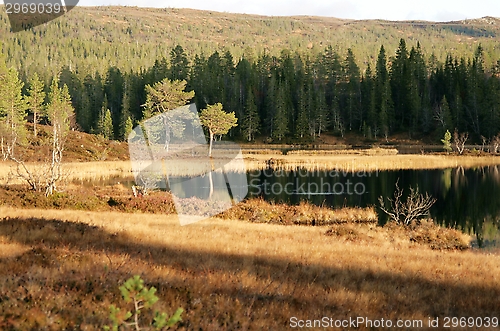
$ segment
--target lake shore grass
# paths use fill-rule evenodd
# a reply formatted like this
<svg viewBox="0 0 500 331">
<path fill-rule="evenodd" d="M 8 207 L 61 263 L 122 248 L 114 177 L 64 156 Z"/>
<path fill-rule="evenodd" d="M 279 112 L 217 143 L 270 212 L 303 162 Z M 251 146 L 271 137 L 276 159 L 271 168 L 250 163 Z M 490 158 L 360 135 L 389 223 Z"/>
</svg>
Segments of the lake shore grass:
<svg viewBox="0 0 500 331">
<path fill-rule="evenodd" d="M 465 155 L 447 154 L 427 154 L 423 155 L 411 154 L 397 154 L 397 150 L 389 149 L 376 148 L 364 150 L 301 151 L 292 151 L 284 155 L 279 151 L 264 150 L 260 153 L 255 152 L 243 154 L 243 162 L 233 162 L 226 166 L 227 170 L 237 172 L 260 170 L 271 168 L 277 170 L 295 170 L 301 168 L 311 171 L 330 170 L 336 170 L 346 172 L 365 172 L 414 169 L 418 170 L 433 169 L 442 169 L 460 167 L 467 168 L 500 165 L 500 156 L 489 154 L 469 154 Z M 111 178 L 123 178 L 134 179 L 131 161 L 94 161 L 92 162 L 70 162 L 63 165 L 66 181 L 104 180 Z M 199 175 L 211 169 L 198 158 L 187 158 L 171 162 L 168 167 L 171 176 L 178 176 Z M 5 184 L 9 179 L 9 173 L 15 169 L 15 164 L 8 162 L 0 162 L 0 184 Z M 28 167 L 34 168 L 41 165 L 39 163 L 27 163 Z M 19 179 L 11 179 L 9 183 L 20 183 Z"/>
<path fill-rule="evenodd" d="M 183 321 L 173 328 L 179 330 L 201 329 L 206 330 L 272 330 L 289 329 L 292 316 L 301 319 L 320 319 L 324 316 L 335 319 L 363 317 L 371 319 L 409 319 L 427 322 L 429 318 L 439 318 L 441 327 L 444 316 L 494 316 L 500 311 L 498 276 L 500 272 L 500 256 L 473 250 L 460 251 L 435 250 L 411 240 L 400 228 L 382 227 L 371 224 L 350 223 L 342 225 L 312 227 L 254 223 L 213 218 L 182 227 L 174 216 L 125 213 L 35 209 L 22 209 L 0 206 L 0 286 L 3 295 L 0 301 L 0 325 L 4 329 L 38 330 L 45 329 L 57 330 L 70 329 L 100 330 L 108 320 L 108 308 L 111 303 L 122 305 L 118 286 L 134 274 L 141 275 L 147 286 L 156 286 L 160 300 L 156 308 L 171 314 L 178 307 L 184 307 Z M 359 329 L 368 329 L 362 324 Z"/>
<path fill-rule="evenodd" d="M 382 153 L 376 154 L 353 153 L 323 154 L 319 152 L 311 152 L 305 151 L 302 153 L 296 153 L 272 157 L 272 167 L 287 170 L 294 170 L 299 168 L 303 168 L 310 171 L 335 169 L 340 171 L 353 172 L 363 172 L 393 170 L 402 170 L 413 169 L 417 170 L 436 169 L 442 169 L 460 167 L 468 168 L 475 167 L 495 165 L 500 165 L 500 156 L 492 155 L 482 155 L 478 156 L 474 155 L 436 154 L 423 155 L 407 154 L 386 154 Z M 247 158 L 249 168 L 255 170 L 264 169 L 270 158 L 266 155 L 255 154 Z"/>
</svg>

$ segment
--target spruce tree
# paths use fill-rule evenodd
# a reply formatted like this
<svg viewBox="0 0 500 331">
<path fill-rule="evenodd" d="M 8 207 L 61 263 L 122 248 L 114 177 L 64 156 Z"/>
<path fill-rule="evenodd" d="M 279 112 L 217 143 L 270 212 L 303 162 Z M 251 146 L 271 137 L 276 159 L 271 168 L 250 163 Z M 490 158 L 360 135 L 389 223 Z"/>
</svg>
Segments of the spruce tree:
<svg viewBox="0 0 500 331">
<path fill-rule="evenodd" d="M 375 99 L 375 83 L 372 71 L 370 64 L 368 64 L 366 71 L 361 83 L 363 111 L 366 113 L 366 125 L 367 135 L 371 138 L 372 134 L 376 138 L 378 131 L 378 126 L 376 106 Z"/>
<path fill-rule="evenodd" d="M 304 88 L 303 85 L 299 91 L 298 98 L 298 113 L 297 118 L 295 122 L 296 123 L 295 128 L 295 136 L 298 138 L 303 138 L 308 132 L 308 123 L 309 121 L 307 111 Z"/>
<path fill-rule="evenodd" d="M 8 69 L 5 71 L 4 67 L 0 69 L 0 86 L 2 86 L 0 94 L 0 135 L 2 156 L 4 160 L 16 157 L 15 152 L 16 146 L 25 142 L 26 136 L 26 111 L 28 106 L 22 95 L 22 90 L 24 83 L 19 80 L 17 71 L 13 68 Z"/>
<path fill-rule="evenodd" d="M 452 120 L 450 109 L 445 95 L 443 97 L 437 109 L 435 118 L 438 123 L 440 133 L 442 133 L 440 135 L 444 134 L 446 131 L 451 130 L 453 125 Z"/>
<path fill-rule="evenodd" d="M 381 46 L 376 65 L 375 86 L 375 106 L 377 113 L 378 125 L 374 126 L 380 128 L 382 134 L 387 138 L 390 131 L 394 116 L 393 115 L 393 103 L 388 71 L 387 70 L 387 60 L 384 47 Z"/>
<path fill-rule="evenodd" d="M 168 74 L 169 79 L 173 81 L 178 80 L 180 81 L 187 80 L 189 71 L 189 61 L 182 46 L 176 45 L 170 52 L 170 61 L 169 76 Z"/>
<path fill-rule="evenodd" d="M 113 139 L 114 136 L 113 131 L 113 125 L 111 113 L 110 109 L 109 109 L 104 106 L 103 106 L 101 110 L 97 127 L 97 133 L 103 136 L 104 138 L 109 139 Z"/>
<path fill-rule="evenodd" d="M 408 125 L 409 117 L 406 112 L 409 107 L 409 90 L 410 78 L 408 53 L 405 40 L 401 38 L 395 57 L 392 61 L 390 73 L 391 90 L 394 103 L 394 111 L 396 123 L 396 129 L 404 128 Z"/>
<path fill-rule="evenodd" d="M 276 95 L 277 93 L 275 104 L 275 112 L 273 120 L 273 126 L 272 137 L 281 141 L 289 131 L 288 122 L 288 117 L 286 105 L 285 94 L 285 87 L 282 85 L 278 85 Z"/>
<path fill-rule="evenodd" d="M 35 73 L 30 81 L 30 85 L 27 91 L 27 95 L 26 99 L 28 108 L 33 116 L 33 129 L 34 137 L 37 137 L 37 125 L 39 122 L 40 118 L 44 113 L 44 101 L 46 95 L 44 89 L 44 84 L 39 78 L 37 73 Z"/>
<path fill-rule="evenodd" d="M 124 89 L 125 84 L 124 80 L 124 76 L 118 68 L 113 66 L 108 69 L 105 82 L 104 89 L 107 99 L 108 104 L 106 108 L 110 110 L 113 124 L 113 132 L 115 136 L 109 138 L 111 139 L 121 139 L 120 132 L 120 123 L 123 117 L 122 113 Z"/>
<path fill-rule="evenodd" d="M 347 84 L 346 85 L 346 106 L 348 130 L 352 130 L 353 127 L 360 128 L 360 123 L 362 123 L 361 107 L 360 102 L 361 95 L 360 94 L 360 72 L 359 68 L 356 63 L 354 55 L 351 49 L 349 47 L 345 63 L 345 72 Z"/>
<path fill-rule="evenodd" d="M 245 111 L 244 116 L 242 119 L 242 132 L 246 140 L 250 141 L 254 140 L 256 134 L 260 132 L 260 122 L 258 114 L 256 105 L 254 99 L 253 94 L 250 89 L 247 95 Z"/>
<path fill-rule="evenodd" d="M 127 136 L 132 132 L 133 128 L 133 122 L 130 116 L 129 116 L 124 123 L 125 123 L 123 127 L 123 135 L 125 139 L 129 137 Z"/>
<path fill-rule="evenodd" d="M 316 95 L 316 105 L 317 131 L 317 136 L 320 137 L 322 132 L 325 131 L 329 124 L 328 114 L 328 110 L 326 102 L 325 94 L 322 88 L 321 87 L 319 91 Z"/>
</svg>

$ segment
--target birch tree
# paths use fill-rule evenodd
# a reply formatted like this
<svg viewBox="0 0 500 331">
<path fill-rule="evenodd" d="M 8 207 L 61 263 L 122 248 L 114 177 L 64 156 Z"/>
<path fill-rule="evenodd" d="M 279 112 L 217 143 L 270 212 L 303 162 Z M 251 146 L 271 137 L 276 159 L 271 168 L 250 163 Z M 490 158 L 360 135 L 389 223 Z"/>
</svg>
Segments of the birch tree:
<svg viewBox="0 0 500 331">
<path fill-rule="evenodd" d="M 52 83 L 49 95 L 49 102 L 47 106 L 47 114 L 48 120 L 52 128 L 52 154 L 49 175 L 47 179 L 46 191 L 46 195 L 51 195 L 56 189 L 56 183 L 62 179 L 62 172 L 61 167 L 65 141 L 67 135 L 70 129 L 70 123 L 71 119 L 74 115 L 74 110 L 72 106 L 67 84 L 60 88 L 57 80 L 59 79 L 55 78 Z"/>
</svg>

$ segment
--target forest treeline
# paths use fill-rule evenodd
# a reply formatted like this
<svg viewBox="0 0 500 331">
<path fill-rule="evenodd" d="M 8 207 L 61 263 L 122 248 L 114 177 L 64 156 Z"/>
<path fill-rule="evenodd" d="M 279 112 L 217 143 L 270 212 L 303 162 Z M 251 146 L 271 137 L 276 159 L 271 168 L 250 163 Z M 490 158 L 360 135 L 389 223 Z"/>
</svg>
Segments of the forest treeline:
<svg viewBox="0 0 500 331">
<path fill-rule="evenodd" d="M 343 58 L 350 47 L 363 72 L 369 63 L 374 69 L 377 54 L 382 44 L 391 55 L 397 49 L 400 38 L 405 38 L 408 44 L 415 45 L 419 40 L 424 51 L 439 61 L 444 61 L 448 53 L 452 52 L 457 57 L 470 57 L 479 43 L 483 46 L 485 66 L 489 68 L 500 59 L 498 40 L 500 33 L 500 19 L 489 17 L 452 22 L 396 21 L 372 20 L 353 20 L 324 17 L 297 16 L 293 17 L 249 15 L 173 8 L 145 8 L 117 6 L 88 7 L 78 6 L 66 14 L 49 23 L 13 34 L 4 7 L 0 4 L 0 40 L 8 65 L 16 67 L 24 82 L 36 73 L 48 85 L 64 65 L 77 73 L 80 79 L 96 73 L 104 76 L 109 67 L 114 66 L 125 72 L 147 70 L 158 59 L 169 56 L 170 50 L 180 44 L 191 60 L 197 54 L 203 54 L 207 57 L 217 50 L 223 53 L 228 49 L 236 60 L 244 56 L 249 60 L 264 53 L 273 56 L 280 56 L 281 49 L 289 49 L 302 55 L 315 56 L 330 44 Z"/>
<path fill-rule="evenodd" d="M 147 85 L 152 85 L 165 79 L 187 81 L 186 91 L 194 91 L 194 100 L 199 110 L 220 102 L 227 112 L 235 112 L 239 124 L 229 132 L 230 139 L 253 141 L 257 136 L 269 142 L 310 142 L 326 132 L 341 136 L 349 132 L 356 132 L 370 139 L 383 139 L 394 133 L 407 133 L 410 139 L 432 134 L 437 144 L 446 131 L 468 132 L 474 140 L 494 138 L 500 131 L 500 71 L 497 67 L 485 68 L 483 50 L 480 44 L 471 58 L 448 56 L 443 64 L 424 54 L 419 44 L 409 46 L 402 38 L 396 52 L 390 55 L 382 45 L 379 51 L 375 66 L 362 71 L 352 51 L 340 55 L 330 46 L 313 58 L 284 49 L 278 57 L 264 54 L 258 57 L 235 59 L 229 50 L 222 53 L 215 51 L 209 57 L 199 54 L 190 60 L 181 46 L 174 47 L 167 58 L 158 59 L 152 67 L 138 72 L 122 72 L 118 67 L 110 67 L 104 75 L 88 75 L 82 79 L 67 66 L 61 69 L 58 79 L 61 88 L 66 84 L 75 112 L 75 126 L 82 131 L 101 134 L 113 139 L 125 139 L 131 123 L 136 124 L 143 119 Z M 24 82 L 23 94 L 29 95 L 31 81 Z"/>
</svg>

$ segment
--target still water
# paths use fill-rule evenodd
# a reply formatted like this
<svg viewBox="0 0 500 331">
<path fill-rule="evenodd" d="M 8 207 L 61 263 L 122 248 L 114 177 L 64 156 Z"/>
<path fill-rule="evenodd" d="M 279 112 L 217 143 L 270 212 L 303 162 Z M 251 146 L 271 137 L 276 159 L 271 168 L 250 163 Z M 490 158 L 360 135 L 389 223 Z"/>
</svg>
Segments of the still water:
<svg viewBox="0 0 500 331">
<path fill-rule="evenodd" d="M 430 216 L 438 223 L 445 226 L 450 226 L 475 235 L 480 246 L 496 246 L 496 240 L 500 240 L 500 165 L 468 169 L 460 168 L 432 170 L 407 170 L 368 172 L 316 171 L 308 172 L 304 170 L 290 171 L 257 171 L 248 173 L 250 196 L 260 196 L 267 200 L 296 204 L 305 200 L 315 204 L 334 207 L 351 206 L 379 206 L 378 197 L 393 197 L 396 184 L 408 195 L 410 187 L 418 188 L 420 193 L 427 193 L 437 200 L 430 211 Z M 385 215 L 379 211 L 381 224 L 386 221 Z"/>
<path fill-rule="evenodd" d="M 440 225 L 453 227 L 476 236 L 478 245 L 484 247 L 500 246 L 500 165 L 466 169 L 461 167 L 448 169 L 430 170 L 406 170 L 367 172 L 319 171 L 308 171 L 301 169 L 294 171 L 284 171 L 274 170 L 254 171 L 247 173 L 248 185 L 248 197 L 260 197 L 269 201 L 297 204 L 303 201 L 330 207 L 357 206 L 361 207 L 372 206 L 379 207 L 378 199 L 381 195 L 386 198 L 392 197 L 397 183 L 406 195 L 410 188 L 418 188 L 420 193 L 427 193 L 437 200 L 431 209 L 430 216 Z M 208 195 L 208 175 L 199 178 L 195 185 L 189 185 L 185 192 L 184 197 Z M 118 182 L 128 186 L 134 185 L 133 178 L 114 178 L 101 183 L 93 182 L 92 185 L 112 185 Z M 215 194 L 219 190 L 227 190 L 223 180 L 214 180 L 213 190 Z M 385 215 L 377 208 L 381 224 L 386 221 Z"/>
</svg>

